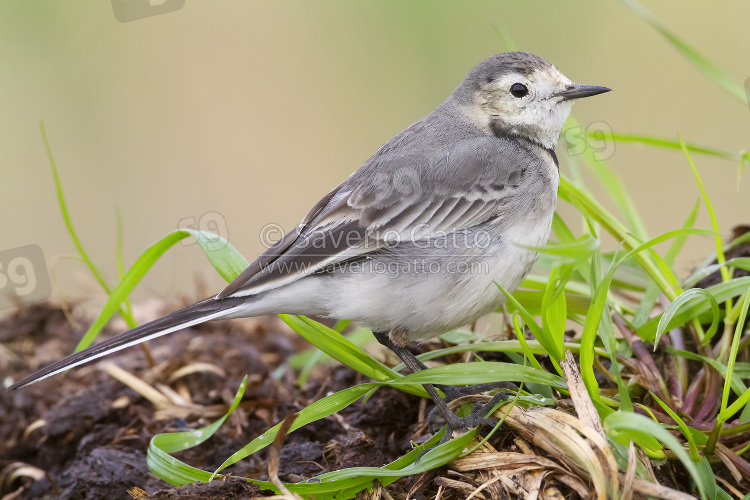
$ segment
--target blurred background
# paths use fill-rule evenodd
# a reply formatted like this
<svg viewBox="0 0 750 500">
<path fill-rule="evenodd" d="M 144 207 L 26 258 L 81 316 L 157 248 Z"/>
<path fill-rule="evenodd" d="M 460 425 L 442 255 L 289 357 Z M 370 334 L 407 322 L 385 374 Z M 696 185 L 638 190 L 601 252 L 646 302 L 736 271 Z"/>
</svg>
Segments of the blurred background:
<svg viewBox="0 0 750 500">
<path fill-rule="evenodd" d="M 543 55 L 575 82 L 610 86 L 615 92 L 578 103 L 572 112 L 581 125 L 675 139 L 678 133 L 688 141 L 736 153 L 750 146 L 750 110 L 708 81 L 649 25 L 618 1 L 467 2 L 426 0 L 226 1 L 145 2 L 132 0 L 62 2 L 3 0 L 0 4 L 0 208 L 2 235 L 0 253 L 35 243 L 43 250 L 57 297 L 84 299 L 98 309 L 106 299 L 82 263 L 66 258 L 77 255 L 60 215 L 51 171 L 40 135 L 39 120 L 44 120 L 73 221 L 84 246 L 114 285 L 116 278 L 116 209 L 122 215 L 124 262 L 127 269 L 150 244 L 179 227 L 195 226 L 220 232 L 250 261 L 263 251 L 269 240 L 294 227 L 316 201 L 360 166 L 381 144 L 440 104 L 478 61 L 508 49 L 501 32 L 518 48 Z M 652 236 L 680 227 L 700 194 L 682 153 L 628 144 L 606 145 L 607 162 L 632 195 Z M 741 84 L 750 76 L 750 43 L 747 36 L 750 3 L 738 0 L 687 4 L 674 0 L 644 3 L 666 25 Z M 136 302 L 155 297 L 191 297 L 216 292 L 224 286 L 197 245 L 186 242 L 171 249 L 139 285 L 133 296 Z M 694 155 L 726 237 L 733 225 L 750 222 L 749 181 L 738 177 L 736 162 Z M 678 267 L 684 274 L 713 250 L 711 237 L 690 237 Z M 588 185 L 609 208 L 614 206 L 595 182 Z M 569 173 L 563 141 L 558 148 L 563 173 Z M 696 226 L 711 227 L 704 206 Z M 581 228 L 579 218 L 568 218 L 575 231 Z M 562 213 L 574 213 L 561 201 Z"/>
</svg>

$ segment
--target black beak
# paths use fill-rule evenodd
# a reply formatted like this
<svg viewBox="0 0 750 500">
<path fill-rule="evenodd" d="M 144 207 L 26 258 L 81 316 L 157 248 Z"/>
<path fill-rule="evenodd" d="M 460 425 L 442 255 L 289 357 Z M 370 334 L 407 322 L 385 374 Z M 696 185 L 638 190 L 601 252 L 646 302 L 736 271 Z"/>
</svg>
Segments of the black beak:
<svg viewBox="0 0 750 500">
<path fill-rule="evenodd" d="M 596 95 L 611 91 L 611 89 L 606 87 L 593 85 L 572 84 L 567 86 L 565 90 L 553 94 L 553 97 L 562 97 L 562 101 L 568 100 L 582 98 Z"/>
</svg>

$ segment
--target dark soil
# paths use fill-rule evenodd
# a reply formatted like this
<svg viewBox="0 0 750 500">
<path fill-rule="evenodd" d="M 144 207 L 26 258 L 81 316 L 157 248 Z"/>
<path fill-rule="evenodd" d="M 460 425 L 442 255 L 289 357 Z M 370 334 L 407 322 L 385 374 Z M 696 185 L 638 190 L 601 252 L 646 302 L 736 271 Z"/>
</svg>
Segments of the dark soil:
<svg viewBox="0 0 750 500">
<path fill-rule="evenodd" d="M 241 405 L 210 440 L 195 448 L 175 454 L 178 459 L 204 470 L 214 471 L 224 460 L 269 428 L 327 394 L 369 381 L 350 369 L 335 362 L 318 366 L 302 388 L 297 383 L 297 374 L 289 370 L 278 380 L 272 374 L 289 356 L 312 347 L 277 318 L 265 317 L 205 324 L 152 341 L 147 349 L 155 364 L 151 366 L 143 349 L 132 348 L 17 391 L 0 391 L 0 500 L 37 499 L 247 499 L 273 495 L 240 478 L 268 480 L 268 448 L 259 452 L 222 471 L 232 477 L 175 488 L 148 472 L 145 455 L 151 438 L 156 434 L 201 428 L 225 413 L 244 377 L 248 375 L 248 385 Z M 337 414 L 308 425 L 286 436 L 281 452 L 279 477 L 284 482 L 299 482 L 328 471 L 357 466 L 383 466 L 413 449 L 413 445 L 429 438 L 425 417 L 433 405 L 393 389 L 381 388 L 364 405 L 360 400 Z M 42 366 L 71 352 L 91 320 L 71 321 L 60 308 L 46 303 L 18 309 L 0 323 L 0 373 L 4 388 Z M 384 489 L 379 485 L 357 498 L 428 499 L 440 494 L 443 500 L 462 499 L 491 477 L 482 470 L 468 475 L 445 467 L 427 474 L 403 478 Z M 102 369 L 111 362 L 155 388 L 172 393 L 186 403 L 161 409 Z M 489 442 L 496 450 L 525 452 L 517 437 L 503 427 Z M 545 482 L 556 489 L 551 498 L 578 498 L 567 482 L 551 478 Z M 476 498 L 515 498 L 499 482 Z M 663 484 L 678 488 L 681 482 L 668 467 L 659 474 Z M 179 369 L 198 364 L 201 370 L 174 379 L 169 377 Z M 138 320 L 147 321 L 170 311 L 162 304 Z M 504 360 L 498 353 L 480 353 L 486 360 Z M 445 361 L 462 361 L 462 354 Z M 124 324 L 112 328 L 113 332 L 124 330 Z M 367 346 L 370 353 L 377 351 L 376 346 Z"/>
<path fill-rule="evenodd" d="M 250 382 L 240 407 L 212 438 L 199 447 L 176 454 L 179 459 L 205 470 L 214 470 L 230 455 L 276 423 L 324 395 L 365 381 L 355 372 L 335 362 L 315 370 L 306 386 L 299 388 L 293 372 L 276 381 L 271 374 L 289 355 L 311 347 L 279 320 L 271 317 L 209 323 L 150 342 L 149 349 L 156 366 L 151 368 L 142 349 L 132 348 L 99 362 L 51 378 L 17 391 L 0 391 L 0 494 L 0 498 L 29 499 L 250 498 L 272 494 L 238 479 L 174 488 L 152 475 L 145 464 L 149 441 L 157 433 L 200 428 L 218 417 L 187 414 L 169 417 L 157 415 L 153 404 L 100 368 L 110 361 L 152 385 L 165 384 L 198 405 L 223 405 L 223 414 L 246 373 Z M 360 401 L 331 417 L 311 424 L 287 436 L 280 457 L 280 479 L 293 483 L 327 471 L 356 466 L 382 466 L 412 449 L 411 441 L 424 441 L 424 427 L 419 424 L 420 399 L 388 388 L 379 390 L 364 406 Z M 20 309 L 0 324 L 0 372 L 5 386 L 38 368 L 71 352 L 85 328 L 73 326 L 59 307 L 43 304 Z M 268 480 L 267 449 L 224 470 L 232 475 Z M 209 371 L 190 374 L 170 383 L 169 375 L 190 363 L 210 363 L 224 370 L 225 377 Z M 407 491 L 415 479 L 405 478 L 388 491 Z M 19 464 L 33 465 L 31 474 Z"/>
</svg>

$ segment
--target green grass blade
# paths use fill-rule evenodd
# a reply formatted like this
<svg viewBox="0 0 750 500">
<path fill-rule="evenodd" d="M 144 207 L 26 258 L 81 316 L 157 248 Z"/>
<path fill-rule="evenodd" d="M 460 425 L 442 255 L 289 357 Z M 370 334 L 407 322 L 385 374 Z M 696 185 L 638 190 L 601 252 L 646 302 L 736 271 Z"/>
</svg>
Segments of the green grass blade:
<svg viewBox="0 0 750 500">
<path fill-rule="evenodd" d="M 310 423 L 331 415 L 350 405 L 374 388 L 378 388 L 380 384 L 369 383 L 355 386 L 324 397 L 302 409 L 290 429 L 290 433 Z M 273 441 L 281 425 L 279 423 L 256 438 L 228 458 L 222 465 L 217 468 L 216 473 L 258 451 L 270 445 Z"/>
<path fill-rule="evenodd" d="M 651 393 L 652 398 L 657 401 L 657 402 L 668 415 L 676 422 L 687 441 L 688 441 L 690 457 L 695 462 L 701 461 L 701 457 L 699 453 L 692 433 L 685 422 L 670 408 L 658 398 L 655 394 Z"/>
<path fill-rule="evenodd" d="M 643 240 L 647 239 L 647 232 L 642 219 L 631 197 L 619 179 L 604 161 L 598 160 L 595 155 L 597 153 L 591 148 L 586 147 L 582 152 L 581 157 L 586 165 L 596 176 L 617 206 L 624 214 L 628 222 L 631 232 L 639 238 Z M 571 116 L 568 120 L 568 128 L 575 128 L 583 130 L 580 124 Z M 562 136 L 564 139 L 567 134 L 563 131 Z"/>
<path fill-rule="evenodd" d="M 519 50 L 512 40 L 509 34 L 505 28 L 501 23 L 493 22 L 492 21 L 491 26 L 498 40 L 503 52 L 513 52 Z"/>
<path fill-rule="evenodd" d="M 735 258 L 729 259 L 722 263 L 709 265 L 698 269 L 687 279 L 682 284 L 683 287 L 691 287 L 704 278 L 723 267 L 730 267 L 750 271 L 750 257 L 739 257 Z"/>
<path fill-rule="evenodd" d="M 225 280 L 230 281 L 238 275 L 247 267 L 248 263 L 234 248 L 228 241 L 224 240 L 225 244 L 216 246 L 222 248 L 211 250 L 206 246 L 207 239 L 202 231 L 183 229 L 168 234 L 148 248 L 125 274 L 119 284 L 112 292 L 100 315 L 88 330 L 77 346 L 75 351 L 80 351 L 90 345 L 115 312 L 119 310 L 120 306 L 130 293 L 156 261 L 170 248 L 181 240 L 190 236 L 194 236 L 215 269 Z M 215 235 L 209 233 L 213 239 Z"/>
<path fill-rule="evenodd" d="M 573 204 L 588 218 L 599 223 L 608 232 L 624 245 L 627 250 L 636 248 L 641 242 L 628 232 L 627 228 L 608 212 L 604 207 L 582 191 L 563 176 L 561 176 L 560 193 L 560 198 Z M 633 257 L 649 276 L 659 287 L 669 300 L 673 300 L 678 296 L 671 282 L 672 276 L 666 277 L 662 269 L 664 264 L 658 264 L 640 252 L 633 252 Z M 683 234 L 717 234 L 709 231 L 694 229 L 680 229 L 682 230 L 671 231 L 662 236 L 663 240 L 669 239 L 669 235 L 677 236 Z M 671 270 L 667 275 L 672 275 Z"/>
<path fill-rule="evenodd" d="M 651 436 L 655 438 L 672 450 L 685 467 L 699 489 L 702 498 L 706 498 L 706 493 L 710 489 L 703 481 L 694 462 L 676 438 L 666 429 L 652 420 L 640 414 L 618 412 L 607 416 L 603 422 L 604 429 L 610 437 L 622 443 L 630 440 L 632 434 Z"/>
<path fill-rule="evenodd" d="M 119 207 L 116 207 L 116 226 L 117 230 L 116 251 L 116 261 L 118 280 L 121 280 L 124 274 L 123 253 L 123 233 L 121 213 L 120 212 Z M 129 298 L 126 298 L 123 304 L 128 317 L 124 319 L 130 328 L 134 328 L 137 325 L 132 315 L 132 309 Z"/>
<path fill-rule="evenodd" d="M 544 292 L 540 291 L 526 290 L 516 289 L 512 295 L 523 305 L 531 315 L 541 315 L 541 309 Z M 565 292 L 565 298 L 568 315 L 585 315 L 590 307 L 591 301 L 590 297 L 583 296 L 575 293 L 569 293 Z"/>
<path fill-rule="evenodd" d="M 472 344 L 458 345 L 430 351 L 418 355 L 417 358 L 424 362 L 448 355 L 474 351 L 485 352 L 528 353 L 539 355 L 546 355 L 548 351 L 537 341 L 524 339 L 524 341 L 514 340 L 509 340 L 489 342 L 480 342 Z M 580 344 L 571 342 L 566 342 L 563 346 L 565 350 L 570 350 L 574 353 L 580 352 Z M 607 356 L 607 352 L 602 348 L 595 348 L 595 353 L 600 356 Z M 750 364 L 747 365 L 747 373 L 750 373 Z"/>
<path fill-rule="evenodd" d="M 344 364 L 368 377 L 378 381 L 384 381 L 402 377 L 373 358 L 341 334 L 327 327 L 304 316 L 280 314 L 279 317 L 300 335 L 321 351 Z M 426 392 L 420 387 L 415 386 L 403 389 L 426 398 Z"/>
<path fill-rule="evenodd" d="M 599 282 L 598 277 L 600 273 L 598 255 L 592 262 L 591 270 L 592 303 L 585 320 L 581 336 L 580 363 L 582 379 L 592 400 L 598 402 L 601 398 L 599 391 L 599 386 L 594 373 L 594 358 L 595 354 L 594 347 L 602 315 L 606 306 L 611 278 L 614 273 L 615 263 L 611 264 L 610 269 Z M 627 398 L 627 391 L 621 390 L 621 397 Z"/>
<path fill-rule="evenodd" d="M 247 386 L 247 377 L 246 375 L 237 391 L 233 402 L 226 414 L 208 426 L 193 431 L 157 434 L 151 439 L 147 453 L 147 463 L 149 470 L 163 480 L 174 486 L 179 486 L 198 481 L 208 481 L 211 476 L 208 472 L 188 466 L 169 455 L 173 453 L 197 446 L 211 437 L 238 406 L 241 401 Z"/>
<path fill-rule="evenodd" d="M 706 345 L 713 336 L 717 330 L 720 322 L 721 314 L 718 303 L 714 297 L 704 289 L 693 288 L 685 291 L 673 301 L 667 309 L 660 316 L 656 331 L 656 335 L 654 341 L 654 349 L 655 351 L 662 334 L 666 331 L 667 326 L 683 305 L 693 299 L 701 297 L 708 301 L 710 305 L 712 314 L 712 324 L 702 340 L 702 344 Z"/>
<path fill-rule="evenodd" d="M 623 243 L 626 250 L 634 248 L 638 245 L 638 241 L 634 238 L 625 226 L 611 214 L 600 204 L 568 180 L 564 175 L 560 177 L 560 199 L 570 202 L 579 209 L 586 218 L 598 223 L 619 242 Z M 654 262 L 641 253 L 635 255 L 636 261 L 669 299 L 673 300 L 677 295 L 672 289 L 672 287 Z"/>
<path fill-rule="evenodd" d="M 309 423 L 326 417 L 346 407 L 375 388 L 384 385 L 400 388 L 428 383 L 437 384 L 470 385 L 495 381 L 515 381 L 530 382 L 548 385 L 560 391 L 566 391 L 566 386 L 562 378 L 533 368 L 509 363 L 486 362 L 484 363 L 460 363 L 429 369 L 385 382 L 363 384 L 343 390 L 319 400 L 300 411 L 290 431 L 291 432 Z M 217 472 L 271 444 L 280 425 L 280 423 L 257 438 L 227 459 Z"/>
<path fill-rule="evenodd" d="M 64 195 L 58 169 L 46 133 L 45 127 L 43 121 L 40 121 L 40 132 L 45 149 L 52 172 L 59 206 L 67 231 L 73 242 L 82 260 L 107 295 L 111 295 L 111 289 L 104 279 L 98 268 L 90 258 L 78 236 L 73 225 Z M 128 325 L 132 328 L 137 325 L 129 310 L 129 304 L 125 300 L 125 307 L 121 307 L 119 303 L 117 309 Z"/>
<path fill-rule="evenodd" d="M 647 321 L 649 316 L 655 305 L 659 292 L 658 286 L 653 282 L 649 282 L 640 304 L 633 318 L 632 323 L 636 328 L 642 325 Z M 669 266 L 673 265 L 675 259 L 681 250 L 687 240 L 687 234 L 675 238 L 664 258 L 665 263 Z M 693 226 L 697 217 L 700 204 L 700 200 L 697 200 L 687 219 L 683 225 L 682 229 L 691 229 Z"/>
<path fill-rule="evenodd" d="M 334 359 L 315 347 L 312 347 L 288 357 L 273 373 L 274 379 L 280 379 L 287 370 L 291 369 L 296 370 L 301 370 L 297 379 L 297 384 L 301 387 L 305 385 L 310 375 L 315 367 L 337 363 Z M 373 335 L 369 329 L 359 328 L 344 336 L 350 341 L 360 348 L 365 345 L 373 341 Z M 334 329 L 341 334 L 341 330 L 338 326 Z"/>
<path fill-rule="evenodd" d="M 739 343 L 742 336 L 748 311 L 750 307 L 750 286 L 749 286 L 743 300 L 739 321 L 735 324 L 735 330 L 731 345 L 729 358 L 727 364 L 727 378 L 724 385 L 723 390 L 721 407 L 721 411 L 719 415 L 719 420 L 725 421 L 730 416 L 734 413 L 729 414 L 725 413 L 727 407 L 730 389 L 730 385 L 729 381 L 733 375 L 734 367 L 738 353 Z"/>
<path fill-rule="evenodd" d="M 413 463 L 422 449 L 416 449 L 382 468 L 372 467 L 351 468 L 319 475 L 316 482 L 287 484 L 289 490 L 318 498 L 348 498 L 370 485 L 376 477 L 383 484 L 388 484 L 403 476 L 425 472 L 441 466 L 457 457 L 474 437 L 475 430 L 427 451 L 417 464 Z M 152 442 L 148 455 L 150 469 L 162 479 L 176 486 L 198 481 L 206 482 L 217 474 L 189 466 L 168 454 L 194 447 L 207 439 L 234 410 L 242 397 L 243 384 L 234 403 L 226 415 L 206 428 L 188 432 L 157 435 Z M 324 416 L 338 406 L 342 407 L 353 402 L 378 384 L 365 384 L 326 397 L 301 411 L 290 432 Z M 249 444 L 258 449 L 266 447 L 274 440 L 279 424 Z M 247 456 L 246 446 L 230 458 L 219 470 Z M 441 432 L 425 443 L 425 447 L 435 446 L 442 436 Z M 253 481 L 262 488 L 276 490 L 272 483 L 262 481 Z M 317 407 L 317 415 L 310 411 L 311 407 Z"/>
<path fill-rule="evenodd" d="M 690 304 L 682 308 L 669 322 L 665 329 L 668 330 L 681 326 L 693 319 L 697 319 L 702 322 L 707 322 L 703 315 L 709 312 L 711 308 L 709 302 L 705 298 L 699 297 Z M 709 287 L 705 290 L 710 294 L 720 303 L 739 296 L 745 293 L 747 287 L 750 282 L 750 277 L 741 277 Z M 656 331 L 661 315 L 650 320 L 636 331 L 639 337 L 646 341 L 651 342 L 655 337 Z"/>
<path fill-rule="evenodd" d="M 460 363 L 433 368 L 382 383 L 362 384 L 326 397 L 301 410 L 290 431 L 291 432 L 311 422 L 327 416 L 349 405 L 374 388 L 383 385 L 398 387 L 406 385 L 432 383 L 432 384 L 447 383 L 459 385 L 468 385 L 493 381 L 518 381 L 544 384 L 564 392 L 568 388 L 562 378 L 530 367 L 509 363 L 487 362 L 485 363 Z M 279 424 L 257 438 L 227 459 L 217 472 L 271 444 L 278 430 Z M 319 476 L 321 480 L 333 477 L 341 477 L 343 470 Z M 367 468 L 374 472 L 377 468 Z M 424 465 L 420 459 L 420 465 Z"/>
<path fill-rule="evenodd" d="M 719 225 L 716 215 L 709 197 L 706 191 L 701 178 L 689 152 L 686 147 L 684 142 L 680 136 L 679 141 L 683 152 L 688 162 L 697 183 L 708 212 L 711 221 L 712 227 L 716 234 L 715 237 L 717 261 L 720 265 L 725 262 L 725 258 Z M 721 267 L 721 274 L 724 281 L 728 281 L 730 278 L 728 271 L 725 267 Z"/>
<path fill-rule="evenodd" d="M 750 403 L 750 389 L 744 393 L 730 405 L 726 409 L 721 412 L 717 418 L 717 423 L 721 426 L 730 418 L 735 414 L 741 410 L 742 410 L 744 406 Z"/>
<path fill-rule="evenodd" d="M 612 263 L 608 271 L 596 286 L 591 308 L 586 318 L 581 336 L 581 372 L 582 378 L 592 400 L 599 400 L 599 388 L 593 370 L 594 357 L 593 349 L 598 331 L 610 357 L 613 366 L 617 366 L 615 353 L 616 347 L 612 326 L 605 323 L 604 328 L 599 328 L 607 302 L 607 296 L 611 282 L 617 267 L 626 260 L 636 256 L 657 244 L 685 234 L 706 234 L 705 230 L 683 229 L 668 232 L 636 247 L 621 258 Z M 615 370 L 621 401 L 624 406 L 624 410 L 631 408 L 630 399 L 617 371 Z M 592 277 L 597 274 L 595 267 L 592 271 Z M 609 320 L 609 314 L 605 319 Z"/>
<path fill-rule="evenodd" d="M 110 292 L 110 288 L 103 278 L 84 248 L 74 228 L 64 195 L 58 169 L 46 134 L 44 123 L 40 120 L 40 132 L 50 166 L 52 170 L 58 201 L 60 209 L 67 231 L 73 242 L 82 260 L 87 266 L 94 277 L 108 295 Z"/>
<path fill-rule="evenodd" d="M 315 482 L 286 484 L 290 491 L 318 500 L 352 498 L 360 491 L 371 486 L 375 478 L 383 485 L 387 485 L 404 476 L 420 474 L 437 469 L 458 457 L 475 436 L 476 431 L 471 431 L 440 446 L 436 446 L 423 455 L 418 462 L 414 462 L 421 450 L 417 449 L 402 458 L 407 458 L 397 465 L 391 464 L 382 468 L 370 467 L 359 467 L 334 471 L 317 476 Z M 442 433 L 429 441 L 425 444 L 434 447 Z M 258 482 L 259 486 L 266 488 L 265 483 Z M 409 462 L 405 467 L 402 462 Z"/>
<path fill-rule="evenodd" d="M 541 253 L 560 257 L 562 261 L 566 263 L 579 262 L 588 259 L 594 251 L 600 247 L 600 243 L 598 239 L 594 238 L 590 235 L 585 235 L 580 238 L 571 242 L 560 243 L 550 242 L 544 247 L 524 247 Z"/>
<path fill-rule="evenodd" d="M 553 269 L 549 278 L 548 285 L 543 297 L 541 311 L 542 313 L 543 323 L 546 327 L 550 340 L 555 346 L 556 352 L 563 352 L 564 337 L 567 319 L 567 311 L 566 298 L 563 292 L 564 287 L 570 278 L 573 270 L 572 265 L 564 265 Z"/>
<path fill-rule="evenodd" d="M 527 383 L 536 383 L 549 386 L 557 390 L 567 392 L 567 386 L 562 377 L 545 371 L 536 369 L 530 366 L 526 366 L 513 363 L 493 362 L 455 363 L 436 367 L 406 375 L 400 378 L 383 382 L 384 385 L 395 387 L 413 384 L 474 385 L 493 382 L 512 381 Z"/>
<path fill-rule="evenodd" d="M 621 143 L 632 143 L 665 149 L 680 150 L 682 149 L 679 141 L 665 138 L 661 138 L 645 135 L 615 133 L 603 132 L 605 140 L 610 140 Z M 692 153 L 720 158 L 743 164 L 750 162 L 750 152 L 731 153 L 713 148 L 697 145 L 693 143 L 685 143 L 687 149 Z M 599 134 L 603 131 L 597 131 Z"/>
<path fill-rule="evenodd" d="M 539 370 L 543 370 L 541 365 L 531 351 L 525 338 L 525 331 L 523 327 L 523 323 L 519 324 L 519 321 L 522 321 L 519 314 L 514 314 L 512 320 L 514 331 L 525 356 L 534 368 Z"/>
<path fill-rule="evenodd" d="M 742 102 L 743 106 L 747 104 L 746 95 L 741 84 L 734 81 L 725 73 L 704 56 L 690 46 L 662 24 L 652 13 L 635 0 L 621 0 L 628 6 L 638 15 L 658 32 L 686 59 L 700 72 L 711 81 L 723 89 L 732 96 Z"/>
<path fill-rule="evenodd" d="M 508 309 L 518 311 L 527 327 L 531 330 L 534 336 L 545 348 L 550 356 L 555 362 L 555 366 L 559 368 L 558 362 L 562 359 L 563 353 L 553 338 L 549 334 L 548 330 L 544 330 L 540 327 L 529 313 L 512 294 L 508 293 L 501 285 L 495 284 L 505 296 L 507 300 Z"/>
<path fill-rule="evenodd" d="M 560 243 L 573 243 L 576 239 L 572 232 L 564 221 L 556 211 L 553 216 L 553 220 L 551 228 L 552 232 Z"/>
<path fill-rule="evenodd" d="M 722 491 L 717 485 L 716 476 L 708 460 L 705 456 L 703 456 L 695 460 L 696 465 L 701 482 L 706 489 L 706 493 L 708 500 L 717 500 L 717 498 L 724 500 L 723 494 L 720 498 L 719 492 Z M 733 497 L 725 494 L 730 499 Z"/>
<path fill-rule="evenodd" d="M 332 494 L 338 494 L 337 499 L 346 490 L 345 498 L 369 486 L 376 477 L 384 485 L 406 475 L 417 474 L 440 467 L 460 454 L 474 436 L 474 430 L 429 451 L 415 465 L 414 461 L 421 450 L 415 450 L 383 468 L 365 467 L 340 470 L 320 475 L 317 482 L 287 485 L 291 490 L 302 494 L 313 495 L 317 498 L 333 498 Z M 505 363 L 465 363 L 431 369 L 388 382 L 387 385 L 399 386 L 416 383 L 437 383 L 449 380 L 453 383 L 473 383 L 477 381 L 518 380 L 548 385 L 565 392 L 566 387 L 562 378 L 528 367 Z M 151 470 L 161 478 L 176 486 L 198 481 L 208 481 L 214 474 L 187 465 L 168 454 L 195 446 L 208 439 L 239 404 L 246 384 L 246 379 L 239 390 L 232 406 L 226 415 L 206 428 L 191 432 L 157 435 L 149 448 L 148 463 Z M 332 414 L 349 405 L 383 383 L 371 383 L 356 386 L 325 397 L 300 411 L 289 432 Z M 280 424 L 265 432 L 226 460 L 216 472 L 272 444 Z M 435 445 L 440 438 L 440 433 L 431 439 L 425 446 Z M 257 481 L 261 487 L 274 489 L 270 483 Z"/>
</svg>

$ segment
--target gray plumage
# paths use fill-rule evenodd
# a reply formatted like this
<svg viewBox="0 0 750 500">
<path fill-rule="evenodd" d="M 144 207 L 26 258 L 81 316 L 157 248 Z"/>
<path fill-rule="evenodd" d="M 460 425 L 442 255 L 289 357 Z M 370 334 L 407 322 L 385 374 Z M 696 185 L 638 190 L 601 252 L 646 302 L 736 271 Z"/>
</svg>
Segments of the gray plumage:
<svg viewBox="0 0 750 500">
<path fill-rule="evenodd" d="M 363 166 L 316 204 L 296 229 L 283 237 L 218 295 L 86 349 L 31 375 L 14 386 L 19 387 L 115 351 L 205 320 L 277 313 L 291 313 L 350 319 L 379 332 L 389 332 L 395 345 L 404 345 L 407 339 L 425 339 L 473 321 L 500 306 L 503 297 L 494 283 L 513 291 L 532 268 L 538 254 L 528 248 L 545 245 L 555 207 L 559 177 L 553 148 L 575 98 L 605 92 L 603 87 L 575 85 L 550 64 L 534 54 L 517 52 L 493 56 L 477 65 L 442 105 L 383 145 Z"/>
</svg>

